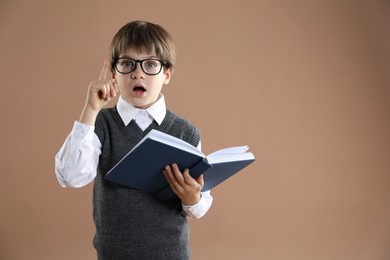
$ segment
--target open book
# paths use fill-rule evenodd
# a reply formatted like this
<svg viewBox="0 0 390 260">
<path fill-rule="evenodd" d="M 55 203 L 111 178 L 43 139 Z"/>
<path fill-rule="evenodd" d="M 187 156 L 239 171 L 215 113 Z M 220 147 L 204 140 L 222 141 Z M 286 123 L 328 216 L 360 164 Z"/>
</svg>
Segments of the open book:
<svg viewBox="0 0 390 260">
<path fill-rule="evenodd" d="M 204 173 L 204 186 L 202 191 L 207 191 L 224 181 L 250 164 L 255 161 L 254 155 L 248 151 L 248 146 L 231 147 L 223 149 L 206 156 L 195 147 L 188 143 L 180 139 L 153 129 L 126 155 L 106 174 L 105 179 L 131 188 L 144 191 L 153 194 L 161 200 L 166 200 L 175 196 L 168 183 L 163 172 L 164 166 L 177 163 L 181 171 L 189 168 L 191 177 L 196 178 Z"/>
</svg>

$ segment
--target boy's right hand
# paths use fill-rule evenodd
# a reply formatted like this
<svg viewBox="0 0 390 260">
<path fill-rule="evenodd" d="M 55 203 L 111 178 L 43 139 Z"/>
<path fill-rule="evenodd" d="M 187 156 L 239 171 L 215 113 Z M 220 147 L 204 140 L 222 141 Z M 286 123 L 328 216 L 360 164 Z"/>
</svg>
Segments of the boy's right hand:
<svg viewBox="0 0 390 260">
<path fill-rule="evenodd" d="M 112 98 L 116 97 L 117 92 L 119 92 L 116 80 L 114 79 L 107 60 L 105 60 L 103 67 L 98 80 L 92 81 L 89 86 L 86 104 L 87 107 L 94 110 L 100 110 L 109 103 Z"/>
<path fill-rule="evenodd" d="M 86 124 L 93 125 L 97 116 L 98 112 L 110 102 L 112 98 L 116 97 L 117 93 L 119 93 L 119 89 L 116 81 L 110 69 L 109 64 L 107 60 L 105 60 L 103 67 L 98 80 L 92 81 L 89 86 L 85 105 L 80 118 L 80 122 Z"/>
</svg>

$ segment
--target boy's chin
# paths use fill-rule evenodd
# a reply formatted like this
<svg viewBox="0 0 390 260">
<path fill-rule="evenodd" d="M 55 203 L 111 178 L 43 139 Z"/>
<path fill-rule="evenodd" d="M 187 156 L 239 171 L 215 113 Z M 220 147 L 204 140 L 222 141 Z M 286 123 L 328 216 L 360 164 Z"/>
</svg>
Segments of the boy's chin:
<svg viewBox="0 0 390 260">
<path fill-rule="evenodd" d="M 146 109 L 155 103 L 159 98 L 159 96 L 155 98 L 140 97 L 136 97 L 132 95 L 130 96 L 122 96 L 126 102 L 127 102 L 133 106 L 140 109 Z"/>
<path fill-rule="evenodd" d="M 137 108 L 142 109 L 146 109 L 155 103 L 155 101 L 153 102 L 149 101 L 151 100 L 146 101 L 146 100 L 143 102 L 133 102 L 132 105 Z"/>
</svg>

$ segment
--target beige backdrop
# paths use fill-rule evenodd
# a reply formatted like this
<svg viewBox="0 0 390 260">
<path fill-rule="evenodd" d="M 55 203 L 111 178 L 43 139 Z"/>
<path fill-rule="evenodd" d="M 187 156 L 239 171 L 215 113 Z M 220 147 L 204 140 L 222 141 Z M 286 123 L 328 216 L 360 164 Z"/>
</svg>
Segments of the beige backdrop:
<svg viewBox="0 0 390 260">
<path fill-rule="evenodd" d="M 390 2 L 385 0 L 284 1 L 280 0 L 226 1 L 129 1 L 87 0 L 83 1 L 1 0 L 0 5 L 1 138 L 0 241 L 0 259 L 57 259 L 96 259 L 91 240 L 94 233 L 91 208 L 91 185 L 81 189 L 63 189 L 57 184 L 54 172 L 54 157 L 81 111 L 89 82 L 98 76 L 114 33 L 126 22 L 142 18 L 163 25 L 175 38 L 178 51 L 177 68 L 173 80 L 164 90 L 169 107 L 200 126 L 205 154 L 226 146 L 249 144 L 257 159 L 256 163 L 214 190 L 214 205 L 202 220 L 191 220 L 191 241 L 194 259 L 341 260 L 390 260 Z"/>
</svg>

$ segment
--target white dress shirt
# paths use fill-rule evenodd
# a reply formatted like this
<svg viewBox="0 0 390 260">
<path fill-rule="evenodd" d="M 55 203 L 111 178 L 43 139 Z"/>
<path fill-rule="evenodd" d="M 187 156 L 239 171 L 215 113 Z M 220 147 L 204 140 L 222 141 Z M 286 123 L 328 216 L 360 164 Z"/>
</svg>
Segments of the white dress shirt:
<svg viewBox="0 0 390 260">
<path fill-rule="evenodd" d="M 64 143 L 55 157 L 55 171 L 58 182 L 63 187 L 72 187 L 77 188 L 82 187 L 92 182 L 96 176 L 98 164 L 102 146 L 99 139 L 94 131 L 95 127 L 75 121 L 72 130 L 66 139 Z M 127 102 L 121 97 L 118 98 L 117 109 L 120 116 L 125 125 L 129 124 L 131 120 L 135 120 L 141 129 L 145 130 L 154 120 L 160 125 L 164 119 L 166 114 L 166 108 L 165 99 L 162 94 L 158 101 L 146 110 L 138 109 Z M 182 205 L 185 212 L 189 217 L 200 218 L 208 211 L 211 206 L 213 199 L 209 191 L 202 192 L 200 201 L 193 205 Z M 202 149 L 199 143 L 198 150 Z"/>
</svg>

